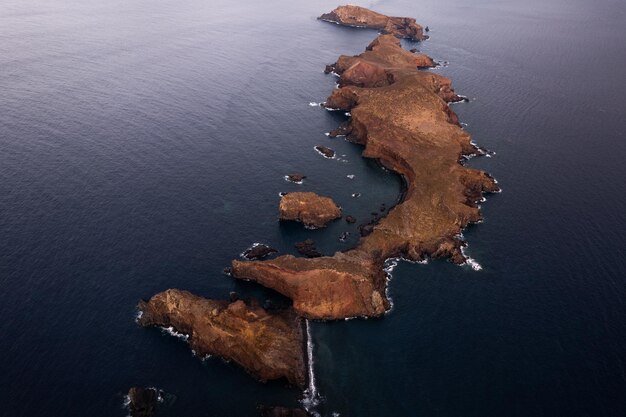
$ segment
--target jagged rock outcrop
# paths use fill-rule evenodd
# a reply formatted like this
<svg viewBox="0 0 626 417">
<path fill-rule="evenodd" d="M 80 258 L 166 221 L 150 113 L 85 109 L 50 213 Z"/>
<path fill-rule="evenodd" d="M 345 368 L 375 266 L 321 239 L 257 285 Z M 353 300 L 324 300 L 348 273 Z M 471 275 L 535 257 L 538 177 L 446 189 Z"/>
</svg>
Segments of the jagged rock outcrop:
<svg viewBox="0 0 626 417">
<path fill-rule="evenodd" d="M 325 227 L 331 221 L 340 218 L 342 214 L 340 208 L 331 198 L 318 195 L 312 192 L 293 192 L 284 194 L 281 198 L 279 208 L 279 220 L 296 221 L 302 222 L 306 227 L 319 228 Z"/>
<path fill-rule="evenodd" d="M 302 387 L 306 384 L 303 325 L 302 321 L 291 309 L 268 312 L 253 301 L 247 303 L 242 300 L 232 302 L 206 299 L 185 291 L 171 289 L 154 295 L 149 301 L 141 301 L 138 307 L 141 313 L 138 323 L 143 326 L 171 327 L 179 333 L 187 334 L 190 346 L 199 356 L 214 355 L 239 364 L 251 374 L 262 381 L 284 379 L 297 386 Z"/>
<path fill-rule="evenodd" d="M 256 281 L 293 299 L 295 311 L 307 318 L 336 319 L 354 316 L 380 316 L 390 306 L 385 294 L 386 279 L 382 269 L 385 258 L 401 256 L 415 261 L 430 257 L 445 257 L 458 264 L 466 262 L 461 250 L 464 243 L 460 237 L 461 230 L 470 223 L 480 220 L 481 216 L 477 203 L 484 192 L 495 192 L 499 190 L 493 178 L 483 171 L 464 167 L 460 162 L 464 156 L 481 153 L 471 142 L 470 135 L 460 127 L 457 116 L 447 104 L 462 99 L 454 93 L 449 79 L 435 73 L 418 70 L 417 56 L 404 50 L 395 36 L 381 35 L 374 40 L 361 55 L 354 57 L 341 56 L 332 67 L 340 77 L 339 88 L 334 90 L 326 102 L 326 108 L 350 112 L 349 126 L 344 127 L 349 140 L 365 146 L 363 157 L 378 159 L 383 166 L 403 176 L 407 185 L 402 201 L 387 212 L 385 216 L 361 228 L 362 238 L 356 248 L 327 257 L 308 259 L 287 255 L 263 262 L 232 261 L 233 276 Z M 366 20 L 349 19 L 342 14 L 341 22 L 358 22 L 364 27 Z M 424 64 L 433 63 L 430 59 L 420 58 Z"/>
<path fill-rule="evenodd" d="M 274 253 L 278 252 L 277 250 L 267 245 L 259 243 L 255 243 L 250 247 L 243 252 L 242 255 L 245 258 L 249 260 L 255 260 L 262 259 Z"/>
<path fill-rule="evenodd" d="M 400 38 L 406 38 L 417 41 L 427 39 L 423 27 L 417 24 L 415 18 L 399 17 L 390 17 L 373 11 L 363 7 L 352 5 L 346 5 L 338 7 L 329 13 L 321 15 L 319 19 L 347 26 L 369 28 L 380 30 L 383 34 L 390 34 Z"/>
<path fill-rule="evenodd" d="M 128 406 L 130 417 L 151 417 L 155 415 L 159 401 L 162 401 L 162 392 L 161 392 L 155 388 L 133 387 L 128 391 Z"/>
</svg>

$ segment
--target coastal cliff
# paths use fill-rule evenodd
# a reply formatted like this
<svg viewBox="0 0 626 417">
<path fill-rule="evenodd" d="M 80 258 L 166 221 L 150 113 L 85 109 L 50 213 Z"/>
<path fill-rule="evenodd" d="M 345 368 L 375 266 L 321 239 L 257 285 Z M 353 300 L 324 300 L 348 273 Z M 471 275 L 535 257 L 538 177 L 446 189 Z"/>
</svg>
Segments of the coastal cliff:
<svg viewBox="0 0 626 417">
<path fill-rule="evenodd" d="M 259 306 L 255 302 L 211 300 L 200 297 L 186 291 L 171 289 L 154 295 L 149 301 L 141 301 L 138 307 L 141 313 L 138 323 L 146 327 L 156 326 L 168 328 L 172 327 L 176 332 L 188 335 L 189 344 L 198 356 L 215 355 L 227 360 L 231 360 L 243 367 L 251 374 L 262 381 L 285 379 L 292 384 L 303 388 L 306 382 L 303 324 L 291 309 L 269 312 Z"/>
<path fill-rule="evenodd" d="M 321 15 L 318 19 L 339 24 L 345 26 L 359 27 L 376 29 L 385 34 L 390 34 L 400 38 L 407 38 L 413 40 L 420 41 L 428 38 L 424 33 L 424 29 L 418 24 L 414 18 L 400 17 L 390 17 L 373 11 L 363 7 L 352 5 L 347 5 L 338 7 L 329 13 Z"/>
<path fill-rule="evenodd" d="M 329 109 L 350 112 L 351 117 L 348 124 L 342 128 L 350 141 L 364 145 L 363 157 L 377 159 L 385 167 L 403 176 L 407 185 L 403 200 L 367 231 L 356 248 L 327 257 L 308 259 L 287 255 L 266 261 L 250 262 L 232 261 L 233 276 L 258 282 L 293 299 L 296 312 L 305 317 L 315 319 L 337 319 L 355 316 L 380 316 L 390 307 L 385 292 L 386 282 L 382 263 L 395 256 L 418 262 L 428 257 L 447 258 L 459 265 L 467 261 L 461 250 L 465 244 L 460 237 L 463 228 L 482 219 L 478 204 L 484 193 L 500 191 L 494 179 L 485 172 L 463 166 L 460 162 L 464 157 L 482 153 L 471 141 L 470 135 L 463 130 L 448 103 L 462 100 L 453 91 L 449 78 L 418 69 L 435 65 L 430 58 L 413 54 L 403 49 L 396 35 L 380 35 L 357 57 L 342 56 L 330 67 L 339 77 L 339 87 L 332 92 L 324 105 Z"/>
</svg>

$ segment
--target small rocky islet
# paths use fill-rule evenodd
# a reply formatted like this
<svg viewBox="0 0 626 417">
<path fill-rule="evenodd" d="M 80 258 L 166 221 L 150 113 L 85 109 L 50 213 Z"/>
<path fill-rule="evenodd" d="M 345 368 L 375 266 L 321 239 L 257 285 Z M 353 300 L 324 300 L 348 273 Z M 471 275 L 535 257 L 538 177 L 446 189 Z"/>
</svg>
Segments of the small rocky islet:
<svg viewBox="0 0 626 417">
<path fill-rule="evenodd" d="M 396 207 L 382 207 L 371 222 L 359 227 L 362 236 L 355 248 L 322 257 L 310 239 L 296 245 L 303 257 L 285 255 L 267 260 L 261 259 L 275 252 L 270 246 L 255 245 L 244 252 L 245 261 L 234 259 L 228 271 L 233 277 L 257 282 L 290 298 L 294 306 L 284 309 L 266 310 L 253 300 L 209 300 L 182 290 L 170 289 L 139 303 L 140 316 L 137 321 L 141 326 L 170 328 L 188 336 L 188 341 L 197 356 L 214 355 L 235 362 L 261 381 L 282 380 L 301 388 L 307 384 L 304 319 L 334 320 L 355 317 L 381 317 L 391 306 L 386 294 L 387 278 L 383 265 L 387 259 L 398 257 L 418 261 L 431 257 L 447 258 L 457 264 L 464 264 L 462 229 L 482 218 L 478 204 L 484 193 L 500 191 L 490 174 L 461 165 L 464 157 L 481 153 L 447 104 L 463 100 L 454 91 L 448 78 L 422 69 L 436 66 L 430 57 L 403 49 L 398 39 L 426 40 L 425 30 L 411 18 L 386 16 L 358 6 L 341 6 L 318 18 L 342 25 L 378 29 L 381 33 L 357 56 L 341 56 L 324 70 L 339 76 L 337 89 L 333 90 L 324 105 L 327 109 L 349 112 L 349 120 L 330 133 L 330 137 L 345 136 L 347 140 L 364 146 L 363 157 L 376 159 L 386 168 L 402 176 L 407 188 Z M 342 216 L 341 209 L 331 198 L 308 192 L 291 192 L 280 195 L 279 216 L 280 221 L 298 221 L 311 228 L 321 228 Z M 259 407 L 262 416 L 306 416 L 307 411 L 280 407 Z M 317 146 L 316 150 L 330 159 L 335 155 L 330 148 Z M 286 175 L 288 181 L 302 183 L 304 174 Z M 152 399 L 138 393 L 134 397 L 144 398 L 150 412 Z M 353 216 L 346 216 L 347 223 L 357 222 Z"/>
</svg>

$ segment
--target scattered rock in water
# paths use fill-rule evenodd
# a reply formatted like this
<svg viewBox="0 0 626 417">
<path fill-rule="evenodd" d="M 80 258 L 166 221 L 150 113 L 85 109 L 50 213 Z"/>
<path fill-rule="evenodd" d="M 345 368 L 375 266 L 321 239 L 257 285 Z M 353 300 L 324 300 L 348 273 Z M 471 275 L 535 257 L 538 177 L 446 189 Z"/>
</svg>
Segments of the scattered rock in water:
<svg viewBox="0 0 626 417">
<path fill-rule="evenodd" d="M 415 48 L 413 48 L 409 50 L 411 53 L 416 53 L 419 51 Z"/>
<path fill-rule="evenodd" d="M 341 217 L 341 209 L 331 198 L 322 196 L 312 192 L 294 192 L 284 195 L 281 199 L 279 209 L 279 216 L 280 220 L 287 220 L 300 221 L 306 226 L 312 228 L 319 228 L 324 227 L 331 221 Z"/>
<path fill-rule="evenodd" d="M 429 26 L 426 26 L 424 29 L 425 32 L 429 32 L 430 31 Z"/>
<path fill-rule="evenodd" d="M 359 198 L 361 195 L 361 193 L 354 193 L 350 195 L 352 196 L 351 197 L 355 198 Z"/>
<path fill-rule="evenodd" d="M 223 271 L 223 274 L 228 276 L 232 276 L 232 268 L 230 267 L 224 267 L 222 273 Z"/>
<path fill-rule="evenodd" d="M 299 173 L 294 173 L 292 174 L 288 174 L 285 178 L 289 181 L 297 184 L 301 184 L 306 177 L 307 176 Z"/>
<path fill-rule="evenodd" d="M 381 204 L 380 209 L 379 208 L 380 212 L 383 212 L 387 210 L 386 206 L 385 204 Z"/>
<path fill-rule="evenodd" d="M 306 256 L 310 258 L 320 257 L 323 255 L 316 249 L 315 242 L 311 239 L 306 239 L 305 241 L 299 242 L 294 245 L 297 251 L 301 254 Z"/>
<path fill-rule="evenodd" d="M 316 146 L 315 147 L 316 152 L 317 151 L 325 157 L 330 159 L 334 158 L 335 154 L 335 151 L 327 147 L 320 145 Z"/>
<path fill-rule="evenodd" d="M 347 215 L 345 219 L 347 223 L 352 224 L 354 224 L 356 222 L 356 218 L 354 216 L 350 215 Z"/>
<path fill-rule="evenodd" d="M 350 236 L 350 232 L 344 232 L 340 235 L 339 239 L 341 242 L 345 242 L 349 237 Z"/>
<path fill-rule="evenodd" d="M 232 290 L 229 294 L 229 298 L 231 302 L 234 302 L 239 300 L 240 298 L 238 293 L 233 291 Z"/>
<path fill-rule="evenodd" d="M 252 260 L 257 260 L 262 259 L 273 253 L 277 253 L 277 250 L 265 244 L 255 243 L 249 248 L 244 251 L 242 255 L 245 259 Z"/>
<path fill-rule="evenodd" d="M 326 74 L 332 73 L 334 70 L 334 66 L 332 65 L 326 65 L 324 72 Z"/>
<path fill-rule="evenodd" d="M 155 413 L 159 402 L 162 401 L 163 395 L 162 391 L 158 390 L 155 388 L 133 387 L 128 391 L 128 399 L 129 401 L 128 406 L 131 417 L 152 417 Z"/>
</svg>

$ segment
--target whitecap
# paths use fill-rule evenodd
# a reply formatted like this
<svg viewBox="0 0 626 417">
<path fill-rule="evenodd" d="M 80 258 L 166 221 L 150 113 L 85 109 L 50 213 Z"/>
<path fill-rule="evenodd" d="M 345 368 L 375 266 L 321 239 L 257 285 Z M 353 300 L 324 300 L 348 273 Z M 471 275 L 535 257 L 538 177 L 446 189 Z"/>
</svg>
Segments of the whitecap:
<svg viewBox="0 0 626 417">
<path fill-rule="evenodd" d="M 354 179 L 355 177 L 355 175 L 353 174 L 349 174 L 345 176 L 350 179 Z"/>
</svg>

